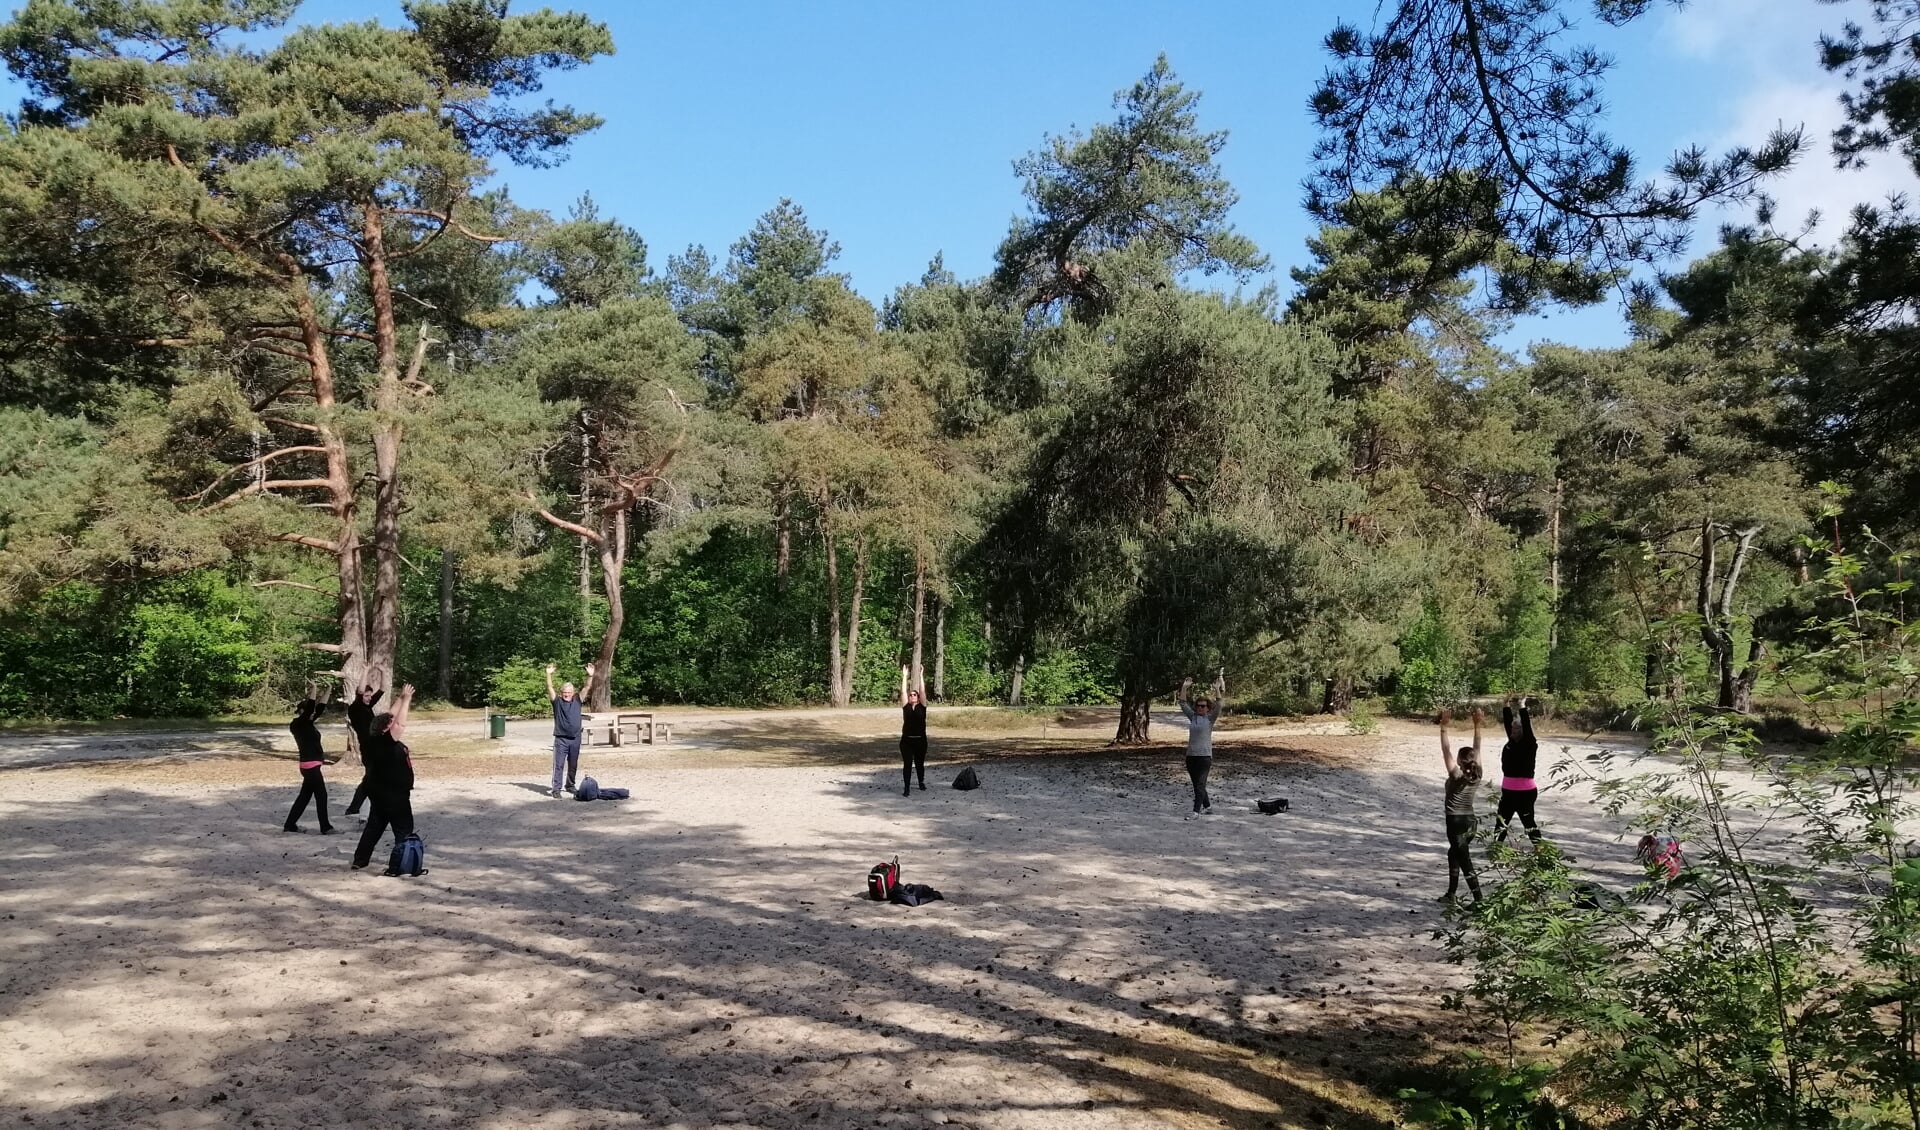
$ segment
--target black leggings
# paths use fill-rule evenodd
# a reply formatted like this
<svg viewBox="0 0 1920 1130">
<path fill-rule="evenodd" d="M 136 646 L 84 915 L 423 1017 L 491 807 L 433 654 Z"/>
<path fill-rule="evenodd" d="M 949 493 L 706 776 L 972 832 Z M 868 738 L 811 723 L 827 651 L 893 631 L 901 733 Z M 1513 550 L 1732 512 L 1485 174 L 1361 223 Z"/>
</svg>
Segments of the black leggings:
<svg viewBox="0 0 1920 1130">
<path fill-rule="evenodd" d="M 284 827 L 291 829 L 296 827 L 310 800 L 314 801 L 321 830 L 325 831 L 331 828 L 328 812 L 328 799 L 322 769 L 316 768 L 301 770 L 303 786 L 286 819 Z"/>
<path fill-rule="evenodd" d="M 928 744 L 928 739 L 923 735 L 902 736 L 900 743 L 900 750 L 902 758 L 903 785 L 910 790 L 916 771 L 921 787 L 925 789 L 925 767 Z"/>
<path fill-rule="evenodd" d="M 1530 838 L 1537 842 L 1542 836 L 1536 824 L 1534 811 L 1539 789 L 1513 790 L 1503 788 L 1498 806 L 1496 822 L 1498 829 L 1495 842 L 1504 842 L 1513 816 L 1518 815 Z"/>
<path fill-rule="evenodd" d="M 371 793 L 371 781 L 370 777 L 363 775 L 345 811 L 345 815 L 356 815 L 367 801 Z"/>
<path fill-rule="evenodd" d="M 355 867 L 365 867 L 370 863 L 373 853 L 385 831 L 391 827 L 396 845 L 415 830 L 409 792 L 403 789 L 378 789 L 372 791 L 369 796 L 370 812 L 353 857 Z"/>
<path fill-rule="evenodd" d="M 1200 812 L 1210 807 L 1210 801 L 1207 790 L 1207 782 L 1212 762 L 1211 757 L 1188 756 L 1185 761 L 1194 792 L 1194 812 Z"/>
<path fill-rule="evenodd" d="M 1455 895 L 1462 873 L 1476 900 L 1481 896 L 1475 866 L 1470 853 L 1469 847 L 1475 831 L 1476 819 L 1474 815 L 1448 813 L 1445 817 L 1448 846 L 1449 878 L 1448 897 Z"/>
</svg>

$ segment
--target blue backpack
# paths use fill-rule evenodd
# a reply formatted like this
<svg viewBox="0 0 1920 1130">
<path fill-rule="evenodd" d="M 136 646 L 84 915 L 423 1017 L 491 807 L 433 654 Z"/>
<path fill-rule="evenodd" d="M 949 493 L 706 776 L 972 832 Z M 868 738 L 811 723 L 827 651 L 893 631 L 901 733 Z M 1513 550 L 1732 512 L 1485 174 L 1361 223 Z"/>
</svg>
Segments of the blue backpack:
<svg viewBox="0 0 1920 1130">
<path fill-rule="evenodd" d="M 394 876 L 420 876 L 428 870 L 424 865 L 424 842 L 417 833 L 410 833 L 403 839 L 396 842 L 392 850 L 386 874 Z"/>
</svg>

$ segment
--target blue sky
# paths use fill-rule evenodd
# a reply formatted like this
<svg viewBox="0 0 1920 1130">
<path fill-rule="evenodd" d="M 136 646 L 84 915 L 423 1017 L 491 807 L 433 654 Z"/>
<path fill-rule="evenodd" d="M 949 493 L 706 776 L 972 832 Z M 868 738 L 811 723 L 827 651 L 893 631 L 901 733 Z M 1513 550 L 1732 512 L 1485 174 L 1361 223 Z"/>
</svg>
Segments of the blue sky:
<svg viewBox="0 0 1920 1130">
<path fill-rule="evenodd" d="M 584 191 L 645 236 L 654 265 L 695 242 L 719 255 L 780 197 L 792 197 L 843 246 L 839 266 L 874 301 L 919 276 L 936 251 L 963 278 L 983 274 L 1022 197 L 1011 163 L 1052 134 L 1105 119 L 1113 92 L 1130 84 L 1164 51 L 1186 84 L 1203 92 L 1201 122 L 1231 135 L 1221 163 L 1241 195 L 1236 224 L 1270 253 L 1279 280 L 1302 259 L 1312 225 L 1299 203 L 1314 133 L 1305 103 L 1326 62 L 1319 41 L 1339 18 L 1370 23 L 1376 0 L 1240 0 L 1177 5 L 1116 0 L 1033 3 L 914 4 L 751 2 L 662 4 L 622 0 L 578 0 L 572 6 L 610 24 L 618 54 L 549 83 L 548 95 L 607 118 L 557 170 L 502 169 L 501 175 L 521 203 L 561 212 Z M 1810 0 L 1696 0 L 1618 30 L 1593 25 L 1587 37 L 1619 60 L 1610 88 L 1614 133 L 1654 166 L 1686 143 L 1756 142 L 1780 120 L 1806 122 L 1820 144 L 1833 123 L 1835 85 L 1814 64 L 1814 36 L 1852 13 Z M 1898 161 L 1838 177 L 1820 149 L 1777 191 L 1787 214 L 1821 206 L 1833 223 L 1854 202 L 1906 186 Z M 1620 314 L 1610 307 L 1530 320 L 1506 336 L 1515 349 L 1542 337 L 1596 346 L 1621 340 Z M 398 0 L 307 0 L 301 22 L 399 18 Z M 1710 219 L 1696 250 L 1712 243 Z"/>
</svg>

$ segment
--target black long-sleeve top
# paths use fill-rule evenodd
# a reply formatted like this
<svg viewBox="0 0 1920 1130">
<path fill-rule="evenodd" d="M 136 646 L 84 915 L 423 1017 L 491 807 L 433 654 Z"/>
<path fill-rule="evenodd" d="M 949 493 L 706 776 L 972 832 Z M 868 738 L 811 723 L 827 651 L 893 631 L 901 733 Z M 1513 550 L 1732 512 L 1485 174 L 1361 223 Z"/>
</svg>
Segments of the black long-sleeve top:
<svg viewBox="0 0 1920 1130">
<path fill-rule="evenodd" d="M 371 697 L 363 699 L 362 694 L 356 693 L 354 700 L 347 708 L 348 721 L 363 749 L 371 735 L 371 727 L 376 714 L 374 706 L 385 693 L 381 690 L 375 690 Z"/>
<path fill-rule="evenodd" d="M 1502 708 L 1502 720 L 1508 739 L 1502 750 L 1501 761 L 1503 777 L 1529 779 L 1535 777 L 1538 743 L 1531 729 L 1530 715 L 1524 705 L 1517 715 L 1519 729 L 1515 727 L 1516 716 L 1511 706 Z"/>
</svg>

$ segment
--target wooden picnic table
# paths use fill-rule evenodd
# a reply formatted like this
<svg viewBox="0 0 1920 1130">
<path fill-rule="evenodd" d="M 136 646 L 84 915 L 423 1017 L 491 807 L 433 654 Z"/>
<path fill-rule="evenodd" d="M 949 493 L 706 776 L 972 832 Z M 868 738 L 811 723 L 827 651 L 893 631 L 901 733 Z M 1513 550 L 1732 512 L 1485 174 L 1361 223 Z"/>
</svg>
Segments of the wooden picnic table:
<svg viewBox="0 0 1920 1130">
<path fill-rule="evenodd" d="M 605 744 L 617 746 L 624 745 L 629 730 L 636 742 L 647 744 L 664 743 L 670 739 L 670 726 L 664 722 L 656 722 L 652 711 L 624 711 L 602 716 L 593 716 L 587 729 L 590 734 L 605 730 Z"/>
</svg>

